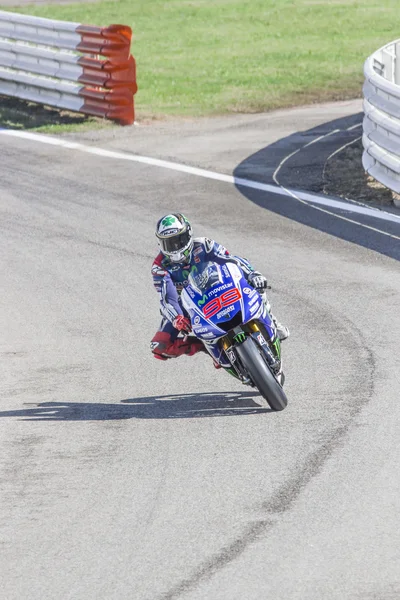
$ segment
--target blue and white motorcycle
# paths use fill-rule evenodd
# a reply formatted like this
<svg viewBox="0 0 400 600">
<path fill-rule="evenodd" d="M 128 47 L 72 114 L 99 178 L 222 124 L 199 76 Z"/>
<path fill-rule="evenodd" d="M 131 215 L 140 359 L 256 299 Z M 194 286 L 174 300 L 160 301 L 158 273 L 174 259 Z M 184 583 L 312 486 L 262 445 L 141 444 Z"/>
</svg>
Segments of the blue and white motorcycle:
<svg viewBox="0 0 400 600">
<path fill-rule="evenodd" d="M 220 265 L 214 262 L 205 262 L 193 267 L 188 279 L 188 285 L 182 290 L 181 299 L 183 306 L 190 318 L 194 335 L 203 342 L 207 350 L 216 362 L 244 383 L 256 387 L 274 411 L 283 410 L 287 405 L 287 398 L 283 389 L 284 377 L 282 366 L 281 347 L 276 328 L 261 295 L 248 284 L 241 269 L 234 263 L 227 263 Z"/>
</svg>

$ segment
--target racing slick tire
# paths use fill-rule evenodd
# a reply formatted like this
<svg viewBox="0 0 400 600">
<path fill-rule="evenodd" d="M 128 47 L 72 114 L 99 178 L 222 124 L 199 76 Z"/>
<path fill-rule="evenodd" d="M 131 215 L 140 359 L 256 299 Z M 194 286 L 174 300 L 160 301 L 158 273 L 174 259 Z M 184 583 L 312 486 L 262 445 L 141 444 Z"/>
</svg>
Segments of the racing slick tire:
<svg viewBox="0 0 400 600">
<path fill-rule="evenodd" d="M 286 395 L 281 386 L 275 378 L 267 363 L 261 355 L 261 351 L 252 337 L 248 337 L 242 344 L 238 345 L 235 349 L 240 360 L 248 375 L 273 411 L 281 411 L 287 406 L 288 402 Z"/>
</svg>

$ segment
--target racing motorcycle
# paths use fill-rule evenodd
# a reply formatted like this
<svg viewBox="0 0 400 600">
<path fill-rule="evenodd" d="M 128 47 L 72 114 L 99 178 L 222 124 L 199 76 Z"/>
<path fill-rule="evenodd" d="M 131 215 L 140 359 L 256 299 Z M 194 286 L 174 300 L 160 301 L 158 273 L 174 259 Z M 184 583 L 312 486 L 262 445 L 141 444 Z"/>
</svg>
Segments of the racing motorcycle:
<svg viewBox="0 0 400 600">
<path fill-rule="evenodd" d="M 283 389 L 284 379 L 280 342 L 275 325 L 269 313 L 267 304 L 259 293 L 248 284 L 241 269 L 234 263 L 218 264 L 210 261 L 193 265 L 186 287 L 182 290 L 181 299 L 183 306 L 190 318 L 194 335 L 201 340 L 215 361 L 245 384 L 256 387 L 272 409 L 281 412 L 287 405 L 287 398 Z"/>
</svg>

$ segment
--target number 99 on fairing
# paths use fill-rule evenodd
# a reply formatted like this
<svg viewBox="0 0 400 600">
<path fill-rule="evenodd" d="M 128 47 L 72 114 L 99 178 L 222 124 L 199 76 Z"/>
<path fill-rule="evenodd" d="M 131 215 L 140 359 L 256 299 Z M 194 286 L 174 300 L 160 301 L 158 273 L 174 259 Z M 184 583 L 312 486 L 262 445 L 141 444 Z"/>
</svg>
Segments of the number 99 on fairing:
<svg viewBox="0 0 400 600">
<path fill-rule="evenodd" d="M 205 318 L 210 318 L 216 314 L 225 307 L 234 303 L 241 299 L 241 293 L 236 287 L 235 289 L 227 291 L 220 296 L 210 301 L 204 306 L 203 311 Z"/>
</svg>

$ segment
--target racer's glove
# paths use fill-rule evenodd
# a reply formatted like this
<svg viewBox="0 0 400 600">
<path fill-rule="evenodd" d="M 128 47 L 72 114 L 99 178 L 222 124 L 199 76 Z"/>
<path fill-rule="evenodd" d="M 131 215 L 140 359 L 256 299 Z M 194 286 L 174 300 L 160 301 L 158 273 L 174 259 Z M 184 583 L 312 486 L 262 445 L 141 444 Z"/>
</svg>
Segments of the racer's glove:
<svg viewBox="0 0 400 600">
<path fill-rule="evenodd" d="M 172 324 L 177 330 L 189 333 L 191 332 L 191 323 L 189 319 L 183 315 L 178 315 L 174 320 Z"/>
<path fill-rule="evenodd" d="M 248 277 L 248 282 L 256 289 L 260 291 L 262 291 L 266 290 L 268 286 L 267 281 L 267 280 L 263 275 L 256 271 L 253 271 Z"/>
</svg>

